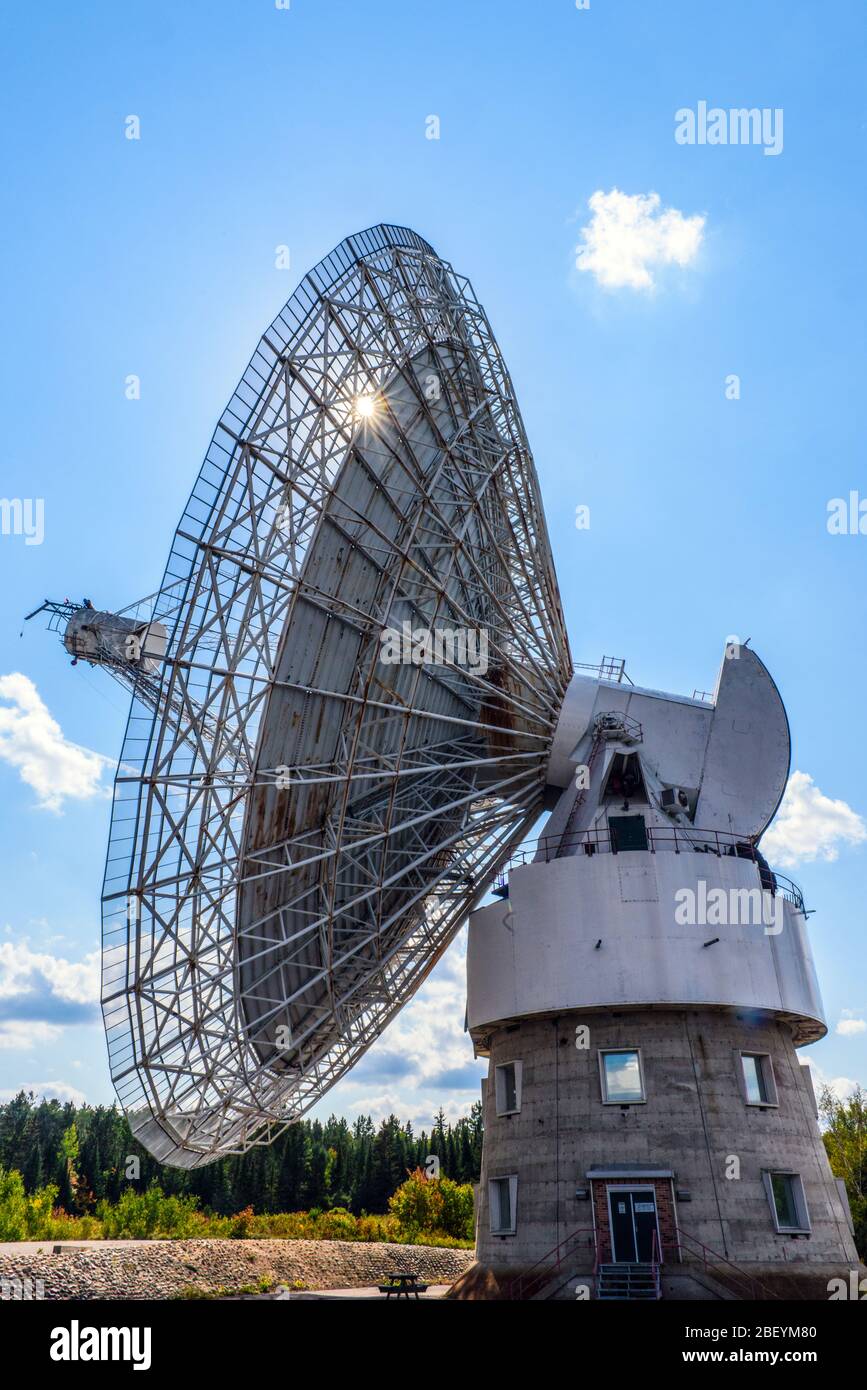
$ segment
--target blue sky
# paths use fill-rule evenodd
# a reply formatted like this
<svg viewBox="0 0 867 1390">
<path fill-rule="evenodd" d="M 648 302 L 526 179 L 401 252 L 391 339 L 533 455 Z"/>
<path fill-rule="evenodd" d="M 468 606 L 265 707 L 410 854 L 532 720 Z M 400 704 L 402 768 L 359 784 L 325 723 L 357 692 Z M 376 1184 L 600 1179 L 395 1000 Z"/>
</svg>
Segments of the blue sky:
<svg viewBox="0 0 867 1390">
<path fill-rule="evenodd" d="M 441 2 L 294 0 L 287 11 L 266 0 L 71 6 L 49 1 L 6 14 L 2 100 L 4 284 L 2 495 L 45 500 L 43 544 L 0 534 L 0 1092 L 28 1084 L 105 1101 L 112 1094 L 92 992 L 111 765 L 120 748 L 127 700 L 102 672 L 70 668 L 55 640 L 20 619 L 45 596 L 90 595 L 98 605 L 121 607 L 158 586 L 171 536 L 213 429 L 260 334 L 305 271 L 347 234 L 382 220 L 410 224 L 471 279 L 487 310 L 513 376 L 539 471 L 575 659 L 624 656 L 636 682 L 682 693 L 711 688 L 727 634 L 750 638 L 778 681 L 793 725 L 795 783 L 776 860 L 804 886 L 831 1034 L 811 1052 L 823 1076 L 867 1082 L 866 976 L 863 931 L 867 757 L 861 726 L 867 537 L 828 534 L 827 502 L 867 486 L 864 464 L 865 16 L 861 5 L 785 0 L 706 6 L 599 0 L 579 11 L 572 0 Z M 326 1111 L 395 1110 L 421 1124 L 440 1103 L 458 1115 L 479 1092 L 463 1023 L 461 944 L 457 944 L 416 1002 L 325 1103 Z M 683 265 L 646 262 L 651 287 L 599 283 L 619 270 L 604 236 L 597 269 L 578 270 L 575 249 L 600 230 L 588 200 L 619 190 L 629 202 L 658 193 L 644 246 L 666 244 L 659 218 L 668 208 L 700 232 Z M 784 149 L 772 157 L 755 145 L 678 145 L 675 112 L 699 105 L 783 109 Z M 141 400 L 124 398 L 129 374 L 141 377 Z M 290 246 L 291 269 L 275 268 L 276 246 Z M 141 140 L 125 139 L 124 120 L 140 117 Z M 580 504 L 592 509 L 589 531 L 573 525 Z M 425 138 L 428 116 L 440 117 L 439 140 Z M 740 399 L 725 398 L 729 375 L 740 377 Z"/>
</svg>

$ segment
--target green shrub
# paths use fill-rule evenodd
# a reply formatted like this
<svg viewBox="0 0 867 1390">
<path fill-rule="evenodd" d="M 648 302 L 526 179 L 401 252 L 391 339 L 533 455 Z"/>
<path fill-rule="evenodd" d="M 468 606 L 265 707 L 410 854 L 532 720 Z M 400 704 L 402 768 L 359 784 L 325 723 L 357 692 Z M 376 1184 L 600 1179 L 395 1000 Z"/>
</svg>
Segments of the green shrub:
<svg viewBox="0 0 867 1390">
<path fill-rule="evenodd" d="M 142 1194 L 131 1188 L 125 1189 L 117 1203 L 113 1205 L 104 1200 L 97 1205 L 97 1216 L 102 1226 L 102 1233 L 105 1238 L 159 1239 L 176 1238 L 189 1238 L 206 1234 L 208 1219 L 198 1211 L 198 1199 L 192 1196 L 166 1196 L 157 1184 L 153 1184 Z"/>
<path fill-rule="evenodd" d="M 416 1241 L 422 1236 L 438 1237 L 435 1243 L 442 1244 L 442 1237 L 457 1244 L 471 1241 L 473 1233 L 473 1192 L 470 1184 L 460 1185 L 445 1177 L 430 1178 L 418 1167 L 389 1199 L 389 1210 L 397 1219 L 402 1237 Z"/>
<path fill-rule="evenodd" d="M 315 1224 L 317 1239 L 349 1240 L 357 1240 L 357 1220 L 347 1209 L 335 1208 L 321 1214 Z"/>
<path fill-rule="evenodd" d="M 142 1193 L 127 1187 L 117 1202 L 99 1201 L 95 1215 L 74 1216 L 56 1206 L 58 1188 L 50 1185 L 27 1195 L 20 1172 L 0 1168 L 0 1241 L 45 1240 L 232 1238 L 310 1239 L 419 1244 L 460 1247 L 471 1243 L 473 1219 L 472 1188 L 444 1178 L 431 1180 L 420 1169 L 411 1174 L 392 1197 L 388 1215 L 354 1215 L 344 1207 L 257 1215 L 250 1206 L 229 1217 L 199 1211 L 197 1197 L 166 1195 L 155 1182 Z"/>
<path fill-rule="evenodd" d="M 15 1170 L 0 1169 L 0 1240 L 9 1241 L 23 1240 L 27 1238 L 27 1200 L 21 1174 Z"/>
<path fill-rule="evenodd" d="M 56 1239 L 55 1230 L 58 1223 L 54 1209 L 58 1193 L 57 1187 L 52 1185 L 41 1188 L 28 1195 L 25 1190 L 21 1174 L 16 1170 L 7 1170 L 0 1168 L 0 1241 Z"/>
</svg>

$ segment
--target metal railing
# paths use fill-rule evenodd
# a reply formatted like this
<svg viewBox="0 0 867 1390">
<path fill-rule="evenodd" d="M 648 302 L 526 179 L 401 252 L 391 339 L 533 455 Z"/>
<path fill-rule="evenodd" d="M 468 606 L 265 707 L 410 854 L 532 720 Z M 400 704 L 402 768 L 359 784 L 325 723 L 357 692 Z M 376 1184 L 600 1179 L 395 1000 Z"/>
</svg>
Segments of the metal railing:
<svg viewBox="0 0 867 1390">
<path fill-rule="evenodd" d="M 647 852 L 708 853 L 720 858 L 731 857 L 751 859 L 757 867 L 761 888 L 775 895 L 779 894 L 791 902 L 799 913 L 808 916 L 801 890 L 791 879 L 770 868 L 758 849 L 749 839 L 724 831 L 672 826 L 645 826 Z M 530 863 L 545 862 L 565 857 L 564 851 L 591 856 L 596 853 L 643 852 L 618 848 L 616 829 L 608 825 L 601 825 L 562 835 L 542 836 L 518 845 L 494 879 L 494 890 L 507 889 L 509 873 L 514 869 Z"/>
<path fill-rule="evenodd" d="M 759 1279 L 725 1256 L 709 1247 L 676 1224 L 675 1228 L 679 1244 L 671 1247 L 677 1251 L 677 1258 L 682 1263 L 690 1263 L 683 1256 L 683 1246 L 686 1241 L 692 1248 L 685 1252 L 696 1262 L 700 1261 L 706 1273 L 719 1277 L 721 1282 L 740 1297 L 754 1299 L 761 1298 L 779 1301 L 785 1301 Z M 730 1289 L 733 1281 L 735 1288 Z"/>
<path fill-rule="evenodd" d="M 654 1229 L 652 1238 L 651 1261 L 651 1267 L 654 1284 L 655 1293 L 657 1300 L 661 1298 L 661 1267 L 663 1260 L 663 1250 L 659 1239 L 657 1230 Z"/>
<path fill-rule="evenodd" d="M 643 742 L 643 726 L 639 721 L 621 711 L 601 711 L 594 717 L 594 740 L 605 740 L 618 741 L 630 744 Z"/>
<path fill-rule="evenodd" d="M 706 1273 L 716 1278 L 740 1299 L 785 1301 L 758 1278 L 724 1255 L 710 1247 L 679 1226 L 675 1224 L 676 1241 L 665 1244 L 659 1240 L 657 1232 L 653 1233 L 650 1264 L 657 1298 L 661 1298 L 661 1272 L 667 1248 L 679 1264 L 700 1263 Z M 593 1275 L 594 1289 L 598 1286 L 600 1263 L 600 1249 L 595 1228 L 589 1227 L 574 1230 L 512 1282 L 509 1288 L 509 1297 L 513 1300 L 529 1300 L 542 1290 L 563 1268 L 570 1256 L 576 1253 L 574 1246 L 579 1237 L 587 1236 L 586 1244 L 594 1249 Z"/>
<path fill-rule="evenodd" d="M 595 673 L 599 679 L 611 682 L 621 683 L 625 682 L 631 686 L 635 684 L 625 671 L 625 659 L 604 656 L 599 663 L 573 663 L 573 669 L 577 672 L 587 671 Z"/>
<path fill-rule="evenodd" d="M 583 1235 L 588 1237 L 587 1244 L 594 1247 L 594 1277 L 598 1264 L 598 1249 L 595 1229 L 591 1228 L 577 1228 L 539 1259 L 535 1264 L 525 1271 L 510 1285 L 509 1294 L 513 1300 L 526 1300 L 531 1298 L 543 1288 L 562 1268 L 565 1261 L 567 1250 L 577 1238 Z"/>
</svg>

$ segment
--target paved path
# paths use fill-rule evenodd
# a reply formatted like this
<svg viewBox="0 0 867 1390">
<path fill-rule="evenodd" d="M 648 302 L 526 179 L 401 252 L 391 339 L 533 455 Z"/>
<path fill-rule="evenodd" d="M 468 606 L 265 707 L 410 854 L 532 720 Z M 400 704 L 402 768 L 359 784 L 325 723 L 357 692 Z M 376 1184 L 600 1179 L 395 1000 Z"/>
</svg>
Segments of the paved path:
<svg viewBox="0 0 867 1390">
<path fill-rule="evenodd" d="M 365 1286 L 354 1288 L 298 1291 L 286 1288 L 280 1288 L 268 1294 L 262 1295 L 240 1295 L 240 1299 L 256 1301 L 270 1300 L 275 1301 L 319 1300 L 349 1299 L 348 1300 L 375 1299 L 385 1302 L 416 1302 L 414 1295 L 410 1300 L 389 1298 L 379 1292 L 378 1286 Z M 445 1284 L 429 1286 L 427 1290 L 419 1295 L 419 1301 L 442 1298 L 451 1286 Z"/>
<path fill-rule="evenodd" d="M 81 1251 L 90 1251 L 107 1248 L 141 1247 L 151 1245 L 166 1245 L 165 1241 L 130 1239 L 101 1239 L 92 1241 L 58 1240 L 0 1242 L 0 1256 L 32 1255 L 37 1253 L 52 1254 L 56 1245 L 64 1250 Z"/>
</svg>

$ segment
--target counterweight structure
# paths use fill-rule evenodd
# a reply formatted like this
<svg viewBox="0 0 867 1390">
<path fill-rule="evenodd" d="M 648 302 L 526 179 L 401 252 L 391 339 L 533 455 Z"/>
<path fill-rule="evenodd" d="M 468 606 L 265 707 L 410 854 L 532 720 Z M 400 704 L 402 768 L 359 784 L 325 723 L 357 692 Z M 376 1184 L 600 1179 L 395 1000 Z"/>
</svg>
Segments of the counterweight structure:
<svg viewBox="0 0 867 1390">
<path fill-rule="evenodd" d="M 491 1058 L 484 1095 L 485 1147 L 478 1217 L 478 1259 L 505 1290 L 540 1288 L 541 1274 L 591 1285 L 601 1297 L 658 1296 L 664 1272 L 696 1260 L 741 1284 L 760 1275 L 778 1287 L 791 1274 L 834 1272 L 857 1264 L 846 1198 L 832 1176 L 818 1126 L 809 1069 L 799 1064 L 797 1049 L 826 1033 L 801 892 L 767 864 L 757 844 L 780 802 L 789 770 L 789 730 L 783 703 L 763 663 L 749 647 L 730 643 L 713 697 L 687 699 L 577 674 L 567 691 L 548 767 L 549 786 L 562 788 L 541 839 L 518 850 L 498 877 L 499 900 L 471 913 L 468 952 L 468 1023 L 478 1054 Z"/>
</svg>

